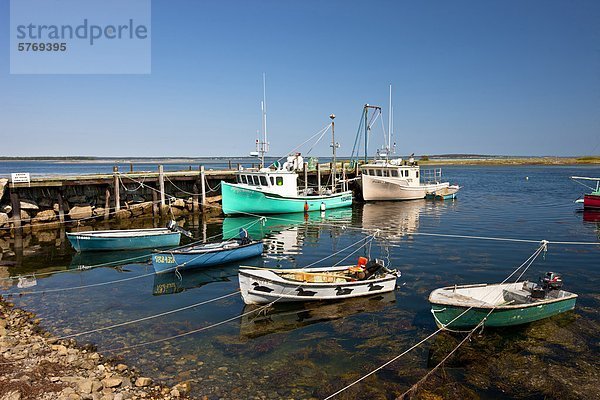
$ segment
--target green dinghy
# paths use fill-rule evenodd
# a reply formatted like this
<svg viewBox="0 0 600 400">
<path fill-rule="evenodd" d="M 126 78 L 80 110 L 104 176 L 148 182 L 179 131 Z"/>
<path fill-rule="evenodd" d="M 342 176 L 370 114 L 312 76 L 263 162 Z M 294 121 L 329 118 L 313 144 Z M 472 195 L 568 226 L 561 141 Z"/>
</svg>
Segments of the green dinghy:
<svg viewBox="0 0 600 400">
<path fill-rule="evenodd" d="M 432 306 L 431 311 L 438 327 L 446 329 L 474 328 L 485 318 L 483 325 L 490 327 L 504 327 L 528 323 L 553 316 L 574 309 L 577 295 L 560 289 L 562 282 L 559 276 L 549 272 L 540 284 L 526 281 L 524 282 L 493 284 L 478 284 L 446 287 L 434 290 L 428 298 Z"/>
</svg>

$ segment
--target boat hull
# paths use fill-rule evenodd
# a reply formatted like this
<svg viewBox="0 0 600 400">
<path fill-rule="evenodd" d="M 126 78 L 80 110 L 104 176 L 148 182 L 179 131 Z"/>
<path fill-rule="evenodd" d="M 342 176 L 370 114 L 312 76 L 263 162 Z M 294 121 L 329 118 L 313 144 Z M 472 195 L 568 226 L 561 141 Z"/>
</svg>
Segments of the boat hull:
<svg viewBox="0 0 600 400">
<path fill-rule="evenodd" d="M 207 267 L 229 263 L 261 255 L 264 249 L 263 243 L 260 241 L 230 249 L 221 249 L 213 251 L 197 252 L 191 251 L 187 252 L 177 251 L 168 251 L 156 252 L 152 254 L 152 263 L 156 273 L 164 273 L 171 272 L 175 270 L 185 270 L 203 267 Z"/>
<path fill-rule="evenodd" d="M 396 275 L 388 274 L 381 278 L 358 281 L 350 281 L 323 283 L 306 282 L 283 279 L 274 272 L 267 269 L 252 269 L 240 267 L 239 276 L 240 288 L 243 299 L 246 304 L 265 304 L 273 302 L 284 303 L 284 302 L 329 301 L 384 293 L 393 291 L 396 286 Z M 332 268 L 308 268 L 294 271 L 301 273 L 315 273 L 347 270 L 349 266 Z"/>
<path fill-rule="evenodd" d="M 588 194 L 584 195 L 584 209 L 600 210 L 600 194 L 596 194 L 592 193 L 593 194 Z"/>
<path fill-rule="evenodd" d="M 240 214 L 267 214 L 290 213 L 322 210 L 323 203 L 325 210 L 351 206 L 352 204 L 352 192 L 349 191 L 322 196 L 308 196 L 286 197 L 278 195 L 266 193 L 262 191 L 222 182 L 221 186 L 222 192 L 222 205 L 223 213 L 227 215 Z"/>
<path fill-rule="evenodd" d="M 66 233 L 67 237 L 72 246 L 77 252 L 88 251 L 106 251 L 174 247 L 179 245 L 181 233 L 177 232 L 173 232 L 167 229 L 139 229 L 137 230 L 94 231 L 73 233 Z"/>
<path fill-rule="evenodd" d="M 539 304 L 533 304 L 517 308 L 511 307 L 498 307 L 488 316 L 491 308 L 472 308 L 455 321 L 454 320 L 469 307 L 465 307 L 446 305 L 432 305 L 431 311 L 435 318 L 437 326 L 453 329 L 468 328 L 472 328 L 476 326 L 486 317 L 484 325 L 488 327 L 502 327 L 518 325 L 532 322 L 543 319 L 574 309 L 576 301 L 576 297 Z"/>
<path fill-rule="evenodd" d="M 405 200 L 413 200 L 425 198 L 428 192 L 433 192 L 449 187 L 449 182 L 428 184 L 410 185 L 406 179 L 402 179 L 390 177 L 371 176 L 363 174 L 361 175 L 362 193 L 365 201 Z"/>
</svg>

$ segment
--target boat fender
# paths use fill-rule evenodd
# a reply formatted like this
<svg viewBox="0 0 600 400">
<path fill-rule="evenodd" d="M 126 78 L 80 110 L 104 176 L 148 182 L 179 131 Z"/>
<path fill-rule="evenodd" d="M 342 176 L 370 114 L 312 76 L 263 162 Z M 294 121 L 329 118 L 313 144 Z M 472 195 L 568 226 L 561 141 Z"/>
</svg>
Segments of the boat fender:
<svg viewBox="0 0 600 400">
<path fill-rule="evenodd" d="M 305 201 L 304 207 L 304 211 L 307 212 L 308 212 L 309 208 L 309 206 L 307 202 Z"/>
<path fill-rule="evenodd" d="M 324 202 L 321 202 L 320 206 L 320 210 L 323 211 L 327 210 L 326 209 L 326 206 Z"/>
<path fill-rule="evenodd" d="M 240 227 L 239 234 L 241 245 L 245 245 L 250 243 L 251 242 L 251 238 L 250 238 L 248 233 L 246 229 Z"/>
</svg>

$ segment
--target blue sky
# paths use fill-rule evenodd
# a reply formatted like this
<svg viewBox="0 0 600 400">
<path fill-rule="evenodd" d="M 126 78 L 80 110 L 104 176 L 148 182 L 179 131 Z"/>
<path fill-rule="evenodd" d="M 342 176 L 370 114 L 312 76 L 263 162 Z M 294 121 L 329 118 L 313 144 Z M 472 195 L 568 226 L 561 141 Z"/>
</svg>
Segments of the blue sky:
<svg viewBox="0 0 600 400">
<path fill-rule="evenodd" d="M 395 134 L 399 154 L 471 153 L 513 155 L 586 155 L 600 153 L 600 1 L 236 1 L 152 0 L 152 72 L 148 75 L 9 75 L 9 3 L 0 1 L 0 52 L 5 55 L 0 64 L 0 156 L 71 155 L 118 156 L 186 156 L 245 155 L 252 150 L 261 119 L 262 73 L 267 73 L 268 122 L 272 154 L 281 156 L 328 124 L 330 112 L 336 114 L 336 138 L 341 144 L 340 154 L 350 155 L 364 102 L 383 106 L 387 125 L 388 84 L 393 83 Z M 382 142 L 382 133 L 375 129 L 371 149 Z M 328 155 L 328 143 L 321 143 L 315 150 L 318 155 Z"/>
</svg>

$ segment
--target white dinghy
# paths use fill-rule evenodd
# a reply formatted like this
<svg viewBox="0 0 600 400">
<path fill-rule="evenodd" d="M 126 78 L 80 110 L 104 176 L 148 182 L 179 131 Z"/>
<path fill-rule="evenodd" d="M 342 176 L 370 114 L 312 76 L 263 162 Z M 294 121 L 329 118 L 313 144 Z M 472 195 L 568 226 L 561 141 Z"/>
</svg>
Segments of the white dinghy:
<svg viewBox="0 0 600 400">
<path fill-rule="evenodd" d="M 274 269 L 240 266 L 239 275 L 240 288 L 243 299 L 246 304 L 264 304 L 274 302 L 298 302 L 328 300 L 336 300 L 384 293 L 393 291 L 396 286 L 396 280 L 401 272 L 387 269 L 381 260 L 367 262 L 366 258 L 360 256 L 358 265 L 354 266 L 325 267 L 297 269 Z"/>
</svg>

